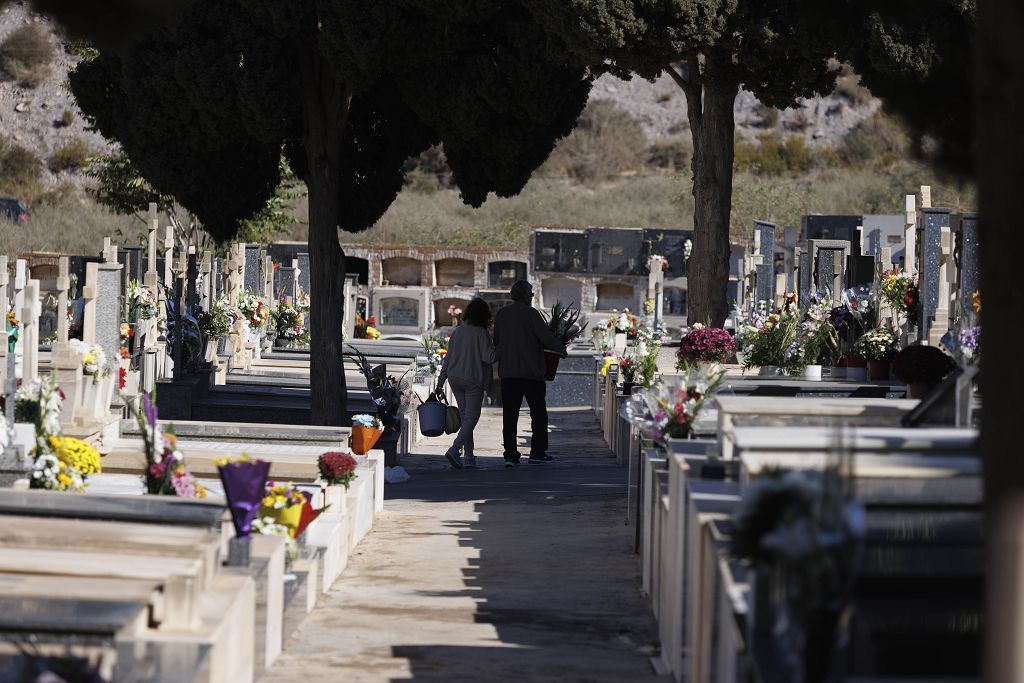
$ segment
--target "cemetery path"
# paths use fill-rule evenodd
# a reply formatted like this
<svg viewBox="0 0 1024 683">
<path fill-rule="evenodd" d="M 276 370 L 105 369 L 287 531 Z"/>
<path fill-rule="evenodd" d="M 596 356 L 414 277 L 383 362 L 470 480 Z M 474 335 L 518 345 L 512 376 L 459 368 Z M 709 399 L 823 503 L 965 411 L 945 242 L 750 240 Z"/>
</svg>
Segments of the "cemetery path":
<svg viewBox="0 0 1024 683">
<path fill-rule="evenodd" d="M 322 681 L 663 681 L 653 673 L 648 660 L 655 651 L 656 629 L 639 593 L 638 559 L 632 552 L 633 529 L 625 526 L 625 470 L 615 465 L 592 412 L 564 408 L 552 411 L 551 452 L 558 464 L 504 469 L 500 457 L 500 411 L 487 409 L 477 430 L 478 456 L 488 456 L 479 470 L 445 471 L 436 463 L 451 439 L 434 439 L 403 460 L 413 477 L 408 483 L 388 486 L 385 512 L 351 558 L 347 570 L 290 639 L 276 665 L 267 671 L 263 681 L 316 683 Z"/>
</svg>

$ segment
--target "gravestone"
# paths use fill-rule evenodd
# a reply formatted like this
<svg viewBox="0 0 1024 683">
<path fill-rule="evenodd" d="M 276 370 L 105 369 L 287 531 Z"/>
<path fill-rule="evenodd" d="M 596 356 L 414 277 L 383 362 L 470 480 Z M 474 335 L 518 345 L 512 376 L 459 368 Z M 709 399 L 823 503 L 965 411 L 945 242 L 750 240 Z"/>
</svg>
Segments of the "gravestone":
<svg viewBox="0 0 1024 683">
<path fill-rule="evenodd" d="M 629 309 L 636 310 L 637 300 L 636 291 L 632 285 L 624 283 L 602 283 L 597 285 L 597 298 L 595 306 L 595 310 L 607 311 Z M 545 306 L 550 307 L 554 302 L 545 298 Z M 573 299 L 560 299 L 563 304 L 568 304 Z"/>
<path fill-rule="evenodd" d="M 841 215 L 808 215 L 801 218 L 803 240 L 835 240 L 849 242 L 852 246 L 852 253 L 860 256 L 860 236 L 859 229 L 863 223 L 863 216 Z"/>
<path fill-rule="evenodd" d="M 374 290 L 373 312 L 376 317 L 377 327 L 383 334 L 408 334 L 419 335 L 431 326 L 432 320 L 429 288 L 421 287 L 379 287 Z"/>
<path fill-rule="evenodd" d="M 755 266 L 756 280 L 755 303 L 767 300 L 769 308 L 774 306 L 775 292 L 775 283 L 774 266 L 770 263 L 760 263 Z"/>
<path fill-rule="evenodd" d="M 118 246 L 118 251 L 117 260 L 123 267 L 123 272 L 126 282 L 130 280 L 134 280 L 141 283 L 145 274 L 144 265 L 144 250 L 142 246 Z"/>
<path fill-rule="evenodd" d="M 942 246 L 942 228 L 950 226 L 950 208 L 922 208 L 922 226 L 919 236 L 918 248 L 920 252 L 920 274 L 919 281 L 922 317 L 919 327 L 920 334 L 924 334 L 935 315 L 939 302 L 939 283 Z"/>
<path fill-rule="evenodd" d="M 851 253 L 851 243 L 845 240 L 833 240 L 813 239 L 807 241 L 808 261 L 810 281 L 808 295 L 822 292 L 827 289 L 831 292 L 832 305 L 838 305 L 842 288 L 846 278 L 845 269 L 847 258 Z"/>
<path fill-rule="evenodd" d="M 587 272 L 587 239 L 585 234 L 580 231 L 535 230 L 532 236 L 533 242 L 533 272 L 576 273 Z"/>
<path fill-rule="evenodd" d="M 210 263 L 210 292 L 212 301 L 217 301 L 224 296 L 223 283 L 223 262 L 220 256 L 213 256 Z"/>
<path fill-rule="evenodd" d="M 905 215 L 864 215 L 861 233 L 861 254 L 878 257 L 884 247 L 890 248 L 894 259 L 902 255 L 905 238 Z M 883 268 L 888 269 L 889 265 L 885 264 Z"/>
<path fill-rule="evenodd" d="M 646 259 L 644 258 L 643 231 L 639 229 L 613 229 L 595 228 L 586 231 L 587 248 L 589 260 L 588 271 L 594 274 L 639 276 L 645 274 Z"/>
<path fill-rule="evenodd" d="M 260 291 L 260 277 L 259 273 L 260 263 L 260 248 L 258 244 L 246 244 L 244 248 L 244 260 L 243 285 L 246 290 L 256 293 Z"/>
<path fill-rule="evenodd" d="M 294 300 L 295 294 L 295 288 L 297 280 L 296 275 L 295 268 L 289 265 L 283 265 L 278 268 L 277 276 L 278 284 L 275 294 L 275 299 L 279 300 L 283 299 L 287 301 Z"/>
<path fill-rule="evenodd" d="M 101 346 L 108 359 L 112 361 L 119 358 L 122 291 L 122 265 L 115 263 L 105 263 L 100 265 L 98 270 L 95 324 L 95 343 Z"/>
<path fill-rule="evenodd" d="M 968 313 L 971 309 L 972 294 L 980 289 L 979 272 L 979 234 L 976 213 L 964 213 L 961 218 L 959 268 L 959 299 L 962 313 Z"/>
<path fill-rule="evenodd" d="M 664 256 L 668 265 L 665 274 L 666 279 L 685 277 L 687 272 L 686 267 L 687 262 L 685 256 L 687 240 L 692 242 L 692 231 L 674 230 L 644 229 L 642 239 L 649 249 L 651 254 L 656 254 Z"/>
<path fill-rule="evenodd" d="M 776 225 L 769 222 L 759 220 L 755 220 L 755 244 L 759 245 L 758 251 L 764 258 L 763 262 L 770 264 L 774 257 L 775 237 Z"/>
<path fill-rule="evenodd" d="M 380 322 L 381 326 L 404 327 L 420 327 L 419 307 L 416 299 L 395 297 L 388 297 L 380 300 Z"/>
<path fill-rule="evenodd" d="M 308 252 L 302 252 L 297 255 L 298 266 L 299 270 L 298 275 L 298 286 L 301 292 L 307 293 L 311 292 L 310 272 L 310 258 Z"/>
<path fill-rule="evenodd" d="M 848 256 L 846 266 L 846 287 L 850 288 L 860 285 L 870 285 L 874 282 L 875 276 L 876 257 L 869 255 L 862 255 L 860 256 Z"/>
</svg>

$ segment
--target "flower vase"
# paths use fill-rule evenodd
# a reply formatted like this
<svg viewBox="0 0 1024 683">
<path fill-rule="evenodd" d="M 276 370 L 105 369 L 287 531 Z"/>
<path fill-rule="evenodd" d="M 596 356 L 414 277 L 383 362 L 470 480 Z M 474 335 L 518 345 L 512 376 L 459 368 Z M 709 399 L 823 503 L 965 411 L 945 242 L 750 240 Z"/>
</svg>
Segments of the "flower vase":
<svg viewBox="0 0 1024 683">
<path fill-rule="evenodd" d="M 807 381 L 822 381 L 822 367 L 820 364 L 806 365 L 803 370 L 803 379 Z"/>
<path fill-rule="evenodd" d="M 871 380 L 885 380 L 889 379 L 889 374 L 890 362 L 886 360 L 869 360 L 867 368 L 867 378 Z"/>
<path fill-rule="evenodd" d="M 846 379 L 855 382 L 862 382 L 866 380 L 867 376 L 867 367 L 855 367 L 851 366 L 846 368 Z"/>
<path fill-rule="evenodd" d="M 706 361 L 699 361 L 697 366 L 702 375 L 708 379 L 712 379 L 718 376 L 724 372 L 721 363 Z"/>
<path fill-rule="evenodd" d="M 847 376 L 847 366 L 837 366 L 832 366 L 830 375 L 832 379 L 845 379 Z"/>
<path fill-rule="evenodd" d="M 621 388 L 621 393 L 626 396 L 631 396 L 633 392 L 635 385 L 633 381 L 623 381 Z"/>
<path fill-rule="evenodd" d="M 758 377 L 779 377 L 782 373 L 781 369 L 777 366 L 760 366 L 758 373 Z"/>
<path fill-rule="evenodd" d="M 614 337 L 613 349 L 616 354 L 621 354 L 625 349 L 627 345 L 627 335 L 624 333 L 616 333 Z"/>
<path fill-rule="evenodd" d="M 275 523 L 285 526 L 288 529 L 290 538 L 294 538 L 306 503 L 279 508 L 260 506 L 259 517 L 269 517 L 273 519 Z"/>
<path fill-rule="evenodd" d="M 20 448 L 23 454 L 27 455 L 36 445 L 36 425 L 31 422 L 15 422 L 13 425 L 13 434 L 11 442 L 12 445 Z"/>
<path fill-rule="evenodd" d="M 551 351 L 545 350 L 544 354 L 545 356 L 546 366 L 545 381 L 552 381 L 555 379 L 560 359 L 560 355 Z"/>
<path fill-rule="evenodd" d="M 97 405 L 99 401 L 99 387 L 94 375 L 89 375 L 83 374 L 78 406 L 83 417 L 92 418 L 97 417 Z"/>
<path fill-rule="evenodd" d="M 383 430 L 378 429 L 361 425 L 353 425 L 351 429 L 351 448 L 354 453 L 358 455 L 366 455 L 373 447 L 383 433 Z"/>
</svg>

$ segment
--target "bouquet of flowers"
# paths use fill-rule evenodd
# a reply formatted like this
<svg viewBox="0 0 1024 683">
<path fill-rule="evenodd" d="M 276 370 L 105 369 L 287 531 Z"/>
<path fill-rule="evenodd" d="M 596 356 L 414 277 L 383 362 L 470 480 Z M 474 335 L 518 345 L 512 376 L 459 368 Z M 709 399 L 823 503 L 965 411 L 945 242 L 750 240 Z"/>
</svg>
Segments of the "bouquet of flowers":
<svg viewBox="0 0 1024 683">
<path fill-rule="evenodd" d="M 565 307 L 560 301 L 556 301 L 549 314 L 543 314 L 549 329 L 564 344 L 568 345 L 582 335 L 589 323 L 585 319 L 581 324 L 580 320 L 581 312 L 579 308 L 574 308 L 574 302 Z"/>
<path fill-rule="evenodd" d="M 37 439 L 37 451 L 42 452 L 47 450 L 47 438 L 52 435 L 61 435 L 60 414 L 65 397 L 51 374 L 47 379 L 39 378 L 27 383 L 21 382 L 15 392 L 15 421 L 35 424 Z"/>
<path fill-rule="evenodd" d="M 969 361 L 975 361 L 980 355 L 980 326 L 973 326 L 965 329 L 961 330 L 958 336 L 961 350 L 965 358 Z"/>
<path fill-rule="evenodd" d="M 383 430 L 383 424 L 379 418 L 376 415 L 364 414 L 353 415 L 352 422 L 353 426 L 358 426 L 380 430 Z"/>
<path fill-rule="evenodd" d="M 605 326 L 617 333 L 627 334 L 627 338 L 635 338 L 640 324 L 637 317 L 629 313 L 629 309 L 624 309 L 621 313 L 617 313 L 611 317 L 605 320 Z"/>
<path fill-rule="evenodd" d="M 890 359 L 896 351 L 898 341 L 895 333 L 887 328 L 876 328 L 864 334 L 854 345 L 855 352 L 862 357 L 870 361 L 884 361 Z"/>
<path fill-rule="evenodd" d="M 237 308 L 241 315 L 248 323 L 251 329 L 255 330 L 261 327 L 269 318 L 270 311 L 268 305 L 260 298 L 248 290 L 244 290 L 238 295 L 236 304 Z"/>
<path fill-rule="evenodd" d="M 147 493 L 192 498 L 206 498 L 206 489 L 189 472 L 185 464 L 183 454 L 178 450 L 176 437 L 171 429 L 163 430 L 157 422 L 158 408 L 151 400 L 149 394 L 143 393 L 140 400 L 130 403 L 130 409 L 134 414 L 142 435 L 147 464 L 144 477 Z"/>
<path fill-rule="evenodd" d="M 894 312 L 903 313 L 909 321 L 915 321 L 919 314 L 920 295 L 916 278 L 912 275 L 896 267 L 883 273 L 880 285 L 881 293 Z"/>
<path fill-rule="evenodd" d="M 452 319 L 452 325 L 456 327 L 459 323 L 459 317 L 463 314 L 463 309 L 453 304 L 448 307 L 447 311 L 449 315 Z"/>
<path fill-rule="evenodd" d="M 745 330 L 743 339 L 744 367 L 788 367 L 794 360 L 792 353 L 792 345 L 796 338 L 801 318 L 795 294 L 787 293 L 784 297 L 783 306 L 770 311 L 767 302 L 760 302 L 748 325 L 753 330 Z"/>
<path fill-rule="evenodd" d="M 380 338 L 381 334 L 375 326 L 376 324 L 375 317 L 371 315 L 368 319 L 364 319 L 361 315 L 357 314 L 355 319 L 354 330 L 354 335 L 356 339 L 364 339 L 375 340 Z"/>
<path fill-rule="evenodd" d="M 101 472 L 100 455 L 94 447 L 80 440 L 71 437 L 49 436 L 46 441 L 48 449 L 42 452 L 38 452 L 33 465 L 30 482 L 30 487 L 59 491 L 83 492 L 87 484 L 87 475 Z"/>
<path fill-rule="evenodd" d="M 202 332 L 208 340 L 216 340 L 228 335 L 235 322 L 242 314 L 233 308 L 228 300 L 224 298 L 213 302 L 207 310 L 200 313 L 198 317 L 198 323 Z"/>
<path fill-rule="evenodd" d="M 267 484 L 266 492 L 261 502 L 259 514 L 262 518 L 271 518 L 275 523 L 280 524 L 288 528 L 290 537 L 294 538 L 302 513 L 302 509 L 306 504 L 306 497 L 292 484 L 276 484 L 270 480 Z"/>
<path fill-rule="evenodd" d="M 729 360 L 735 351 L 736 345 L 732 336 L 725 330 L 721 328 L 709 328 L 697 323 L 690 328 L 682 338 L 677 353 L 677 369 L 684 369 L 696 363 L 724 363 Z"/>
<path fill-rule="evenodd" d="M 137 280 L 129 280 L 127 291 L 127 296 L 129 307 L 129 316 L 131 320 L 137 316 L 139 319 L 146 320 L 156 319 L 159 315 L 159 308 L 156 295 L 152 290 L 147 287 L 142 287 Z"/>
<path fill-rule="evenodd" d="M 347 489 L 356 476 L 355 472 L 358 465 L 357 461 L 350 453 L 340 452 L 325 452 L 318 457 L 318 468 L 322 479 L 329 485 L 342 485 Z"/>
<path fill-rule="evenodd" d="M 939 382 L 955 368 L 956 364 L 952 357 L 936 347 L 921 345 L 914 345 L 906 347 L 894 356 L 892 369 L 893 374 L 903 382 L 909 384 L 919 383 L 932 384 Z"/>
<path fill-rule="evenodd" d="M 285 538 L 285 572 L 289 572 L 294 562 L 299 557 L 299 548 L 298 543 L 294 540 L 292 530 L 283 524 L 277 523 L 273 516 L 260 516 L 251 521 L 251 530 L 257 534 L 264 535 L 280 536 Z"/>
<path fill-rule="evenodd" d="M 226 457 L 215 460 L 231 514 L 237 537 L 243 540 L 250 535 L 259 506 L 266 493 L 265 488 L 270 462 L 252 459 L 243 455 L 237 458 Z"/>
<path fill-rule="evenodd" d="M 102 376 L 108 374 L 110 370 L 105 353 L 100 345 L 91 345 L 78 340 L 70 340 L 70 345 L 79 357 L 81 361 L 83 374 L 92 377 L 94 383 Z"/>
<path fill-rule="evenodd" d="M 692 435 L 694 424 L 707 399 L 722 381 L 721 375 L 710 378 L 695 369 L 682 375 L 665 378 L 633 395 L 623 406 L 621 410 L 623 417 L 640 428 L 645 435 L 661 444 L 665 444 L 667 438 L 688 438 Z"/>
<path fill-rule="evenodd" d="M 428 369 L 431 375 L 437 375 L 440 371 L 444 358 L 447 353 L 448 337 L 442 334 L 435 335 L 425 335 L 422 337 L 424 349 L 427 361 Z"/>
<path fill-rule="evenodd" d="M 796 339 L 787 351 L 787 357 L 790 367 L 795 367 L 801 365 L 814 365 L 818 364 L 822 356 L 838 347 L 838 337 L 835 329 L 830 321 L 830 310 L 825 302 L 813 302 L 807 306 L 803 319 L 798 327 Z"/>
<path fill-rule="evenodd" d="M 618 360 L 618 364 L 619 372 L 624 382 L 633 384 L 637 368 L 633 359 L 628 354 Z"/>
<path fill-rule="evenodd" d="M 275 330 L 277 338 L 288 341 L 292 341 L 300 345 L 309 345 L 309 334 L 304 325 L 305 310 L 286 301 L 281 301 L 271 314 L 271 320 Z"/>
</svg>

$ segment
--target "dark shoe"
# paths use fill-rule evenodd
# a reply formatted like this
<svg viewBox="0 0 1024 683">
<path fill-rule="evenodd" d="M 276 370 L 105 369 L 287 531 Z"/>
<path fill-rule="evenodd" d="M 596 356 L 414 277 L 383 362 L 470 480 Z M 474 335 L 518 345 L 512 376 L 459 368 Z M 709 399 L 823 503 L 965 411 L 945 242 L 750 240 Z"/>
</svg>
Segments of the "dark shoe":
<svg viewBox="0 0 1024 683">
<path fill-rule="evenodd" d="M 521 454 L 516 452 L 513 456 L 507 455 L 504 456 L 505 463 L 505 467 L 508 468 L 516 467 L 520 464 Z"/>
<path fill-rule="evenodd" d="M 446 458 L 454 469 L 463 469 L 463 464 L 457 451 L 452 451 L 450 450 L 445 453 Z"/>
<path fill-rule="evenodd" d="M 529 464 L 544 464 L 553 462 L 553 457 L 545 454 L 539 455 L 531 455 L 528 460 Z"/>
<path fill-rule="evenodd" d="M 477 468 L 477 463 L 475 455 L 464 455 L 463 460 L 463 468 Z"/>
</svg>

